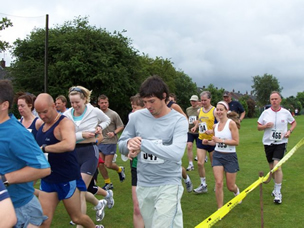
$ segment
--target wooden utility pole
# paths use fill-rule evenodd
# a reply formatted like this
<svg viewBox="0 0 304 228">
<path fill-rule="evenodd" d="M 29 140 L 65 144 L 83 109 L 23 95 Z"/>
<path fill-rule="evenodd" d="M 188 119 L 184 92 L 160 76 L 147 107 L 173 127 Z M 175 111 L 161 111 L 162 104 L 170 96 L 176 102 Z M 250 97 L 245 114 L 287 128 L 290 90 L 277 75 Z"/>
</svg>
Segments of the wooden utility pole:
<svg viewBox="0 0 304 228">
<path fill-rule="evenodd" d="M 49 22 L 49 16 L 50 15 L 46 14 L 45 36 L 45 59 L 44 76 L 44 92 L 47 93 L 48 91 L 48 38 Z"/>
<path fill-rule="evenodd" d="M 261 182 L 260 185 L 260 201 L 261 217 L 261 228 L 265 227 L 264 226 L 264 222 L 263 211 L 263 182 Z M 264 173 L 262 171 L 260 172 L 259 173 L 259 177 L 263 177 Z"/>
</svg>

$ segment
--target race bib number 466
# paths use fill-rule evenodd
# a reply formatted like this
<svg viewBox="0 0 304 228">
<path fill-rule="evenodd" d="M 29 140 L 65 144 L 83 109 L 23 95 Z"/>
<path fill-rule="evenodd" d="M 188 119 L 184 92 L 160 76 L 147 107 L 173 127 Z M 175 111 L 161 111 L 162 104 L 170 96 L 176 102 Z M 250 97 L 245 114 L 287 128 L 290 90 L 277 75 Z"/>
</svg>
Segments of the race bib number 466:
<svg viewBox="0 0 304 228">
<path fill-rule="evenodd" d="M 281 130 L 277 130 L 273 129 L 270 134 L 270 140 L 277 141 L 281 141 L 283 136 L 282 133 L 282 131 Z"/>
</svg>

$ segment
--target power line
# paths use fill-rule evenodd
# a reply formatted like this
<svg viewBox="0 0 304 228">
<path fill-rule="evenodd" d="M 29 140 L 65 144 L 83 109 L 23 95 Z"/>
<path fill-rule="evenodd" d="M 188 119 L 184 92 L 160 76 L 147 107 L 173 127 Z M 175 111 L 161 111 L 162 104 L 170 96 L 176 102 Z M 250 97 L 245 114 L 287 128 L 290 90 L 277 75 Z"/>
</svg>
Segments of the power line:
<svg viewBox="0 0 304 228">
<path fill-rule="evenodd" d="M 10 16 L 10 17 L 25 18 L 38 18 L 45 17 L 45 15 L 39 16 L 22 16 L 12 15 L 4 13 L 1 13 L 0 11 L 0 15 Z"/>
</svg>

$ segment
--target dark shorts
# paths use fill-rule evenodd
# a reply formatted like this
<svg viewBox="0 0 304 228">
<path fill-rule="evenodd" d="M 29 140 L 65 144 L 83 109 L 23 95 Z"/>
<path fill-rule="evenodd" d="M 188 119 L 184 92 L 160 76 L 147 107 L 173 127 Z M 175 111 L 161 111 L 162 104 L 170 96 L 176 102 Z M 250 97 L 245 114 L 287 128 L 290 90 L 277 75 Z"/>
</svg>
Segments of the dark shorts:
<svg viewBox="0 0 304 228">
<path fill-rule="evenodd" d="M 116 152 L 117 144 L 99 144 L 98 147 L 99 151 L 104 155 L 106 156 L 107 155 L 112 155 L 116 154 Z"/>
<path fill-rule="evenodd" d="M 131 174 L 132 178 L 131 176 L 131 182 L 132 186 L 137 186 L 137 168 L 131 167 Z"/>
<path fill-rule="evenodd" d="M 76 148 L 75 148 L 77 156 L 78 163 L 80 168 L 80 172 L 83 173 L 93 176 L 97 168 L 99 157 L 99 153 L 98 148 L 96 144 L 92 144 L 88 143 L 90 144 L 76 144 Z"/>
<path fill-rule="evenodd" d="M 266 156 L 268 163 L 273 163 L 274 160 L 280 160 L 284 157 L 286 150 L 286 148 L 287 144 L 285 143 L 281 144 L 276 144 L 268 145 L 264 145 L 264 148 Z"/>
<path fill-rule="evenodd" d="M 70 199 L 68 198 L 72 197 L 77 187 L 80 191 L 86 191 L 86 186 L 83 180 L 81 179 L 78 180 L 74 180 L 67 182 L 59 183 L 53 184 L 55 183 L 48 183 L 43 180 L 41 180 L 40 190 L 50 193 L 55 192 L 57 193 L 58 197 L 59 200 Z"/>
<path fill-rule="evenodd" d="M 97 169 L 93 176 L 93 178 L 92 178 L 90 183 L 87 189 L 87 191 L 92 193 L 94 196 L 98 191 L 98 186 L 96 182 L 98 175 L 98 171 Z"/>
<path fill-rule="evenodd" d="M 98 186 L 96 185 L 96 181 L 93 179 L 92 179 L 87 189 L 87 191 L 92 193 L 94 196 L 98 191 Z"/>
<path fill-rule="evenodd" d="M 198 149 L 202 149 L 208 151 L 209 153 L 214 151 L 215 147 L 215 146 L 208 145 L 204 145 L 202 144 L 202 140 L 198 139 L 197 142 L 197 147 Z"/>
<path fill-rule="evenodd" d="M 192 142 L 192 144 L 195 140 L 196 142 L 196 146 L 197 144 L 199 134 L 197 134 L 189 133 L 188 131 L 187 136 L 188 134 L 187 141 L 188 142 Z"/>
<path fill-rule="evenodd" d="M 237 155 L 236 153 L 221 153 L 216 151 L 215 150 L 213 154 L 212 167 L 217 166 L 222 166 L 224 167 L 224 171 L 228 173 L 236 173 L 238 170 L 239 172 L 239 166 L 238 162 Z"/>
</svg>

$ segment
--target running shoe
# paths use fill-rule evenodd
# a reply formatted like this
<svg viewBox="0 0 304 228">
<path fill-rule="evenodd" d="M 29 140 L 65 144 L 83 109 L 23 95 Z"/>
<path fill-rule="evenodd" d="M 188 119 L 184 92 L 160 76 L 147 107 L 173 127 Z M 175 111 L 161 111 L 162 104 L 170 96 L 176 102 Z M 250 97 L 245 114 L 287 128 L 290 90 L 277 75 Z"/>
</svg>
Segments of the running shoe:
<svg viewBox="0 0 304 228">
<path fill-rule="evenodd" d="M 194 160 L 197 161 L 198 161 L 197 156 L 195 156 Z"/>
<path fill-rule="evenodd" d="M 273 197 L 274 195 L 274 201 L 273 199 L 274 203 L 279 204 L 283 203 L 282 202 L 282 194 L 280 192 L 278 193 L 273 190 L 272 195 Z"/>
<path fill-rule="evenodd" d="M 121 172 L 119 173 L 118 173 L 120 181 L 123 182 L 125 179 L 125 169 L 122 165 L 120 168 L 121 168 Z"/>
<path fill-rule="evenodd" d="M 193 185 L 190 179 L 188 180 L 190 181 L 185 182 L 186 188 L 188 193 L 189 191 L 189 193 L 192 192 L 193 188 Z"/>
<path fill-rule="evenodd" d="M 105 216 L 105 212 L 104 210 L 107 203 L 108 202 L 104 199 L 103 199 L 99 201 L 101 205 L 100 207 L 94 207 L 94 210 L 96 210 L 96 221 L 101 221 L 104 217 Z"/>
<path fill-rule="evenodd" d="M 198 188 L 194 189 L 193 191 L 198 194 L 205 193 L 207 193 L 208 192 L 207 185 L 205 186 L 201 184 Z"/>
<path fill-rule="evenodd" d="M 114 195 L 112 190 L 109 190 L 107 191 L 109 195 L 108 197 L 105 197 L 105 199 L 107 202 L 107 207 L 110 209 L 113 207 L 115 202 L 114 201 L 113 195 Z"/>
<path fill-rule="evenodd" d="M 112 183 L 106 183 L 102 188 L 107 191 L 108 190 L 112 190 L 114 187 Z"/>
<path fill-rule="evenodd" d="M 96 225 L 95 228 L 104 228 L 104 226 L 102 225 Z"/>
<path fill-rule="evenodd" d="M 76 225 L 71 219 L 70 224 L 71 225 L 75 226 Z"/>
<path fill-rule="evenodd" d="M 194 170 L 194 166 L 189 164 L 186 170 L 187 171 L 193 171 Z"/>
</svg>

